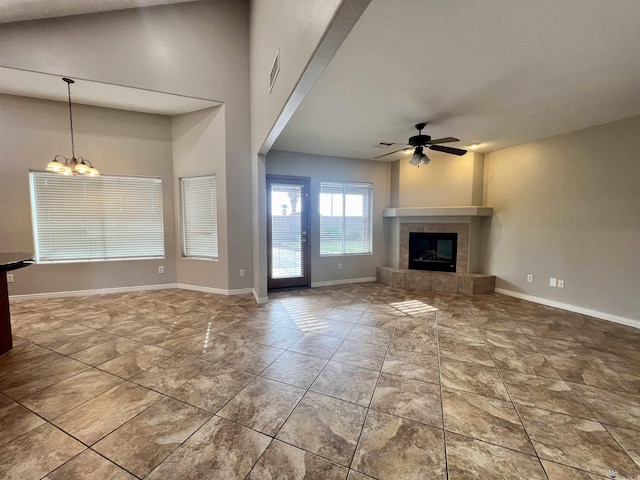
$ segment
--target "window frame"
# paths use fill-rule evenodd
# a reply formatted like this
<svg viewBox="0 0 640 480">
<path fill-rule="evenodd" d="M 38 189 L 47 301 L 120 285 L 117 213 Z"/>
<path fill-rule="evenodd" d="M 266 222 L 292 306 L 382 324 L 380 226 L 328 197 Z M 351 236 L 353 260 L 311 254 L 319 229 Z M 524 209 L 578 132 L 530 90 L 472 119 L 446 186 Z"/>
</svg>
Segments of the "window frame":
<svg viewBox="0 0 640 480">
<path fill-rule="evenodd" d="M 179 177 L 178 182 L 179 196 L 181 248 L 181 258 L 185 260 L 192 260 L 211 261 L 215 262 L 219 261 L 220 255 L 218 212 L 218 199 L 217 178 L 216 174 L 200 175 Z M 215 227 L 215 255 L 187 255 L 186 221 L 185 210 L 184 181 L 197 180 L 198 179 L 212 179 L 214 187 L 213 198 L 213 202 L 215 202 L 215 217 L 213 220 Z"/>
<path fill-rule="evenodd" d="M 319 251 L 320 257 L 354 256 L 373 255 L 373 216 L 374 186 L 373 182 L 334 181 L 330 180 L 321 180 L 319 186 L 318 204 L 319 224 Z M 346 232 L 345 222 L 348 215 L 346 215 L 347 211 L 346 199 L 347 195 L 353 195 L 349 192 L 349 188 L 364 188 L 368 190 L 367 205 L 362 206 L 365 214 L 357 218 L 364 218 L 368 225 L 368 251 L 356 252 L 346 252 L 345 246 L 346 242 L 345 236 Z M 326 217 L 334 218 L 339 217 L 342 219 L 342 248 L 341 252 L 335 253 L 323 253 L 322 242 L 323 238 L 322 231 L 323 218 L 322 211 L 322 201 L 323 189 L 325 186 L 340 187 L 342 190 L 340 194 L 342 198 L 341 215 L 333 215 L 334 210 L 333 199 L 331 201 L 331 205 L 332 215 Z M 336 195 L 332 191 L 323 194 Z"/>
<path fill-rule="evenodd" d="M 59 264 L 143 260 L 154 260 L 166 258 L 162 178 L 157 176 L 109 175 L 102 175 L 98 177 L 73 176 L 68 177 L 55 173 L 37 170 L 29 170 L 30 206 L 33 239 L 34 243 L 34 257 L 36 264 Z M 157 252 L 149 254 L 142 253 L 129 256 L 90 256 L 70 258 L 56 258 L 41 251 L 41 236 L 46 238 L 47 234 L 41 235 L 40 231 L 49 230 L 49 237 L 60 236 L 51 234 L 53 222 L 47 223 L 39 222 L 42 216 L 50 217 L 52 212 L 56 208 L 50 206 L 53 202 L 47 190 L 37 191 L 38 178 L 43 179 L 48 178 L 59 180 L 66 178 L 73 178 L 76 182 L 84 181 L 82 191 L 82 198 L 78 198 L 77 192 L 64 192 L 58 193 L 62 198 L 66 195 L 64 206 L 69 212 L 73 212 L 81 202 L 85 212 L 91 207 L 98 208 L 94 205 L 86 206 L 87 201 L 91 205 L 91 191 L 87 192 L 87 181 L 98 182 L 108 179 L 117 179 L 146 180 L 151 189 L 148 206 L 152 206 L 153 215 L 148 220 L 160 219 L 159 225 L 155 225 L 156 230 L 154 236 L 150 237 L 156 245 Z M 79 236 L 77 231 L 73 234 L 69 233 L 65 243 L 78 245 L 87 251 L 91 250 L 91 237 L 98 238 L 95 232 L 90 231 L 96 226 L 90 224 L 85 215 L 85 236 Z M 93 219 L 100 218 L 101 233 L 100 237 L 104 239 L 106 235 L 114 235 L 114 231 L 109 231 L 105 223 L 105 211 L 101 210 Z M 126 220 L 133 220 L 125 214 L 120 217 L 118 224 L 108 228 L 126 228 Z M 120 207 L 132 199 L 122 195 L 123 191 L 117 191 Z M 120 251 L 126 251 L 127 247 L 131 248 L 131 242 L 122 242 Z M 56 242 L 50 239 L 48 249 L 53 250 L 61 241 Z M 43 209 L 49 215 L 39 215 L 40 204 L 47 204 Z M 108 247 L 103 239 L 103 250 Z M 159 185 L 159 190 L 153 187 L 154 184 Z M 47 198 L 40 198 L 43 194 Z M 110 211 L 111 216 L 115 212 Z"/>
</svg>

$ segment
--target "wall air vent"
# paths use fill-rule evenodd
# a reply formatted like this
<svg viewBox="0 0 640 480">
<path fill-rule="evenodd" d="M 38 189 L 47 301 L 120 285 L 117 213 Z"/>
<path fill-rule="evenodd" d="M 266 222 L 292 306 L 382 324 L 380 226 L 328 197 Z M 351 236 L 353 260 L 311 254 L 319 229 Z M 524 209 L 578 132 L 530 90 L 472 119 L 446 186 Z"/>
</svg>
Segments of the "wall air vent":
<svg viewBox="0 0 640 480">
<path fill-rule="evenodd" d="M 278 74 L 280 70 L 279 49 L 278 49 L 272 64 L 269 77 L 269 83 L 270 85 L 269 90 L 271 94 L 271 90 L 272 91 L 276 81 Z"/>
</svg>

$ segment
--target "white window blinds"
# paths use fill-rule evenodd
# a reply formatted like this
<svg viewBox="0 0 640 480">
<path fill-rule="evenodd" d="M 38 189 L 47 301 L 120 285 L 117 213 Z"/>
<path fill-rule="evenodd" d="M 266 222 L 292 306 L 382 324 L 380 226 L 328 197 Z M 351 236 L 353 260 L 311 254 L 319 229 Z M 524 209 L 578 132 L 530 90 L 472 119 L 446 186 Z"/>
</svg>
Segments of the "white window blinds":
<svg viewBox="0 0 640 480">
<path fill-rule="evenodd" d="M 322 183 L 320 186 L 320 254 L 324 256 L 329 255 L 364 254 L 372 254 L 372 200 L 373 184 L 345 183 Z"/>
<path fill-rule="evenodd" d="M 160 258 L 164 258 L 164 241 L 162 187 L 161 178 L 110 176 L 91 177 L 79 176 L 68 176 L 39 172 L 30 172 L 30 180 L 36 263 L 62 263 L 66 262 Z"/>
<path fill-rule="evenodd" d="M 182 253 L 184 257 L 214 259 L 218 259 L 218 236 L 217 213 L 216 184 L 216 176 L 209 176 L 180 178 L 182 222 Z"/>
</svg>

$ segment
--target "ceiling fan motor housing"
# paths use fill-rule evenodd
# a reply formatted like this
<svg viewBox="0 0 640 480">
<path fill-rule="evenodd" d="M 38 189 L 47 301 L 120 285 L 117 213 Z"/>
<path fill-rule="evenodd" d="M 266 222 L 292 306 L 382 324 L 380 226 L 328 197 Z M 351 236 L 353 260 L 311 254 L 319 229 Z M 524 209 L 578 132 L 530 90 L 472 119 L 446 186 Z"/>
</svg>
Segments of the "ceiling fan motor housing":
<svg viewBox="0 0 640 480">
<path fill-rule="evenodd" d="M 427 135 L 417 135 L 409 138 L 409 145 L 416 147 L 419 146 L 423 146 L 427 144 L 431 139 L 431 136 Z"/>
</svg>

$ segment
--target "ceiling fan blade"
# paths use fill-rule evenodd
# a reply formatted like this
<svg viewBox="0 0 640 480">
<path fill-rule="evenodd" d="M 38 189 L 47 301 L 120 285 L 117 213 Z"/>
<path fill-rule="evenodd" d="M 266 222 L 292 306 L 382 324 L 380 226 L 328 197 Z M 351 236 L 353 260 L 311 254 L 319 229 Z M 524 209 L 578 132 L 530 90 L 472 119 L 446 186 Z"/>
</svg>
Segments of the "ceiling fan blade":
<svg viewBox="0 0 640 480">
<path fill-rule="evenodd" d="M 411 148 L 412 147 L 408 146 L 407 147 L 391 152 L 375 157 L 374 158 L 374 159 L 378 159 L 383 157 L 397 153 Z"/>
<path fill-rule="evenodd" d="M 436 145 L 429 145 L 428 148 L 432 150 L 451 154 L 461 156 L 466 154 L 467 150 L 460 149 L 451 147 Z"/>
<path fill-rule="evenodd" d="M 426 143 L 431 144 L 439 144 L 444 143 L 459 142 L 460 140 L 454 137 L 444 137 L 446 138 L 433 139 Z"/>
</svg>

